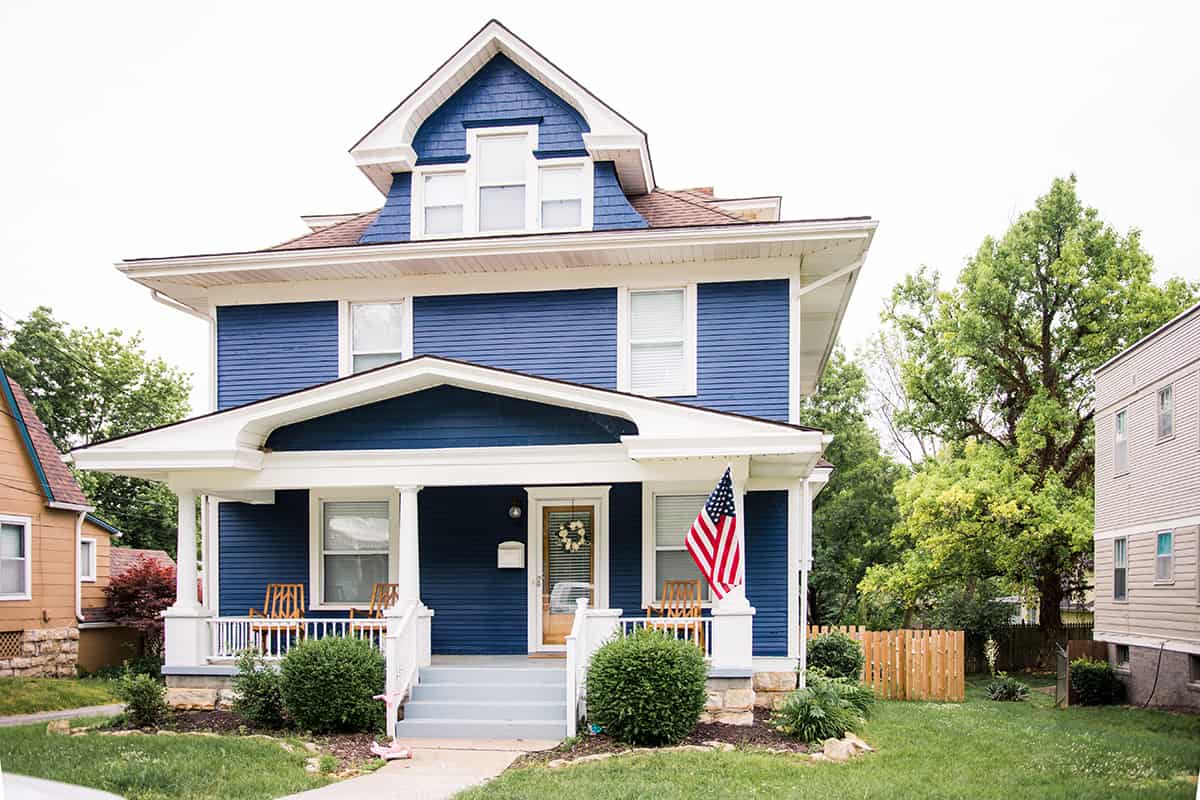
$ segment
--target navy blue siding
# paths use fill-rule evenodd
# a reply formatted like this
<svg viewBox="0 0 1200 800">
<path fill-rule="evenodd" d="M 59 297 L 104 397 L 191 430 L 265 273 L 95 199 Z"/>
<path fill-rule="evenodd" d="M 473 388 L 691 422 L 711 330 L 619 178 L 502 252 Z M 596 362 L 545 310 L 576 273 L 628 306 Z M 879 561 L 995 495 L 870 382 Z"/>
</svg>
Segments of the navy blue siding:
<svg viewBox="0 0 1200 800">
<path fill-rule="evenodd" d="M 265 445 L 274 451 L 357 450 L 607 443 L 619 442 L 621 435 L 636 434 L 636 426 L 628 420 L 445 385 L 296 423 L 274 430 Z"/>
<path fill-rule="evenodd" d="M 593 230 L 630 229 L 645 228 L 649 227 L 645 219 L 631 206 L 618 181 L 613 162 L 595 162 L 594 168 Z"/>
<path fill-rule="evenodd" d="M 412 173 L 407 172 L 393 174 L 393 179 L 385 204 L 376 218 L 361 236 L 359 242 L 365 244 L 405 241 L 410 240 L 411 220 L 411 207 Z"/>
<path fill-rule="evenodd" d="M 642 602 L 641 581 L 642 559 L 642 486 L 639 482 L 612 485 L 609 500 L 609 607 L 622 609 L 624 616 L 639 616 Z"/>
<path fill-rule="evenodd" d="M 414 298 L 414 353 L 438 355 L 526 373 L 612 389 L 616 387 L 616 290 L 612 288 L 448 296 L 427 296 Z"/>
<path fill-rule="evenodd" d="M 338 378 L 338 314 L 336 301 L 315 302 L 228 306 L 217 308 L 217 407 L 224 409 Z"/>
<path fill-rule="evenodd" d="M 521 487 L 428 487 L 419 493 L 421 599 L 435 613 L 432 622 L 432 651 L 436 654 L 522 654 L 528 651 L 526 569 L 498 569 L 496 563 L 497 544 L 507 540 L 526 542 L 526 524 L 524 518 L 517 522 L 509 520 L 507 511 L 513 499 L 525 504 L 526 495 Z"/>
<path fill-rule="evenodd" d="M 789 607 L 787 546 L 788 542 L 787 509 L 787 491 L 764 492 L 747 492 L 745 500 L 746 532 L 746 591 L 749 602 L 756 610 L 753 623 L 753 656 L 787 656 L 788 612 Z"/>
<path fill-rule="evenodd" d="M 219 509 L 219 554 L 220 614 L 224 616 L 245 616 L 250 608 L 262 609 L 267 583 L 304 583 L 307 605 L 313 601 L 308 583 L 309 571 L 308 557 L 309 527 L 308 491 L 304 490 L 277 491 L 275 505 L 252 505 L 241 503 L 221 502 Z"/>
<path fill-rule="evenodd" d="M 698 395 L 671 399 L 708 408 L 783 421 L 788 420 L 788 351 L 789 337 L 788 280 L 769 280 L 700 284 L 697 289 L 698 338 L 697 371 Z"/>
</svg>

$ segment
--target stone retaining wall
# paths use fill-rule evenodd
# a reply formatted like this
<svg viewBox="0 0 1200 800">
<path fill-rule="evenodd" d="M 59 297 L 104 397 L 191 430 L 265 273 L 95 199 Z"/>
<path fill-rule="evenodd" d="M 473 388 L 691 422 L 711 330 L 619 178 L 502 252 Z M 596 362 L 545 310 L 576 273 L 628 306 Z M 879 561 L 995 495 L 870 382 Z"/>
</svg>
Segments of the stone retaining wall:
<svg viewBox="0 0 1200 800">
<path fill-rule="evenodd" d="M 786 671 L 782 672 L 755 672 L 753 678 L 753 687 L 755 691 L 755 707 L 771 709 L 778 709 L 789 694 L 797 688 L 797 675 L 795 671 Z"/>
<path fill-rule="evenodd" d="M 75 677 L 78 654 L 79 629 L 73 627 L 33 629 L 22 631 L 19 655 L 0 660 L 0 677 Z"/>
</svg>

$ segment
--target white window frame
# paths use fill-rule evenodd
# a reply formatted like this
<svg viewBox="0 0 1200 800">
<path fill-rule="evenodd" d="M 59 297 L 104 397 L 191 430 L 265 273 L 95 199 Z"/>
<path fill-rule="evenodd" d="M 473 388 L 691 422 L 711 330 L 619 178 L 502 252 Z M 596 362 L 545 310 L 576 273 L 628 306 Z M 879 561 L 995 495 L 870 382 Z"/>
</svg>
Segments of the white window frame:
<svg viewBox="0 0 1200 800">
<path fill-rule="evenodd" d="M 1176 430 L 1175 395 L 1173 383 L 1169 383 L 1155 390 L 1155 414 L 1156 436 L 1157 441 L 1167 441 L 1174 438 Z M 1162 432 L 1164 415 L 1161 405 L 1162 396 L 1164 392 L 1169 392 L 1171 401 L 1169 412 L 1171 424 L 1171 431 L 1168 435 Z"/>
<path fill-rule="evenodd" d="M 1114 471 L 1114 477 L 1128 474 L 1130 469 L 1129 448 L 1129 406 L 1118 410 L 1114 415 L 1113 461 Z M 1124 445 L 1124 464 L 1118 463 L 1118 454 Z M 1121 430 L 1122 419 L 1124 424 L 1124 431 Z"/>
<path fill-rule="evenodd" d="M 32 599 L 32 517 L 23 515 L 10 515 L 0 514 L 0 523 L 22 526 L 24 531 L 24 563 L 25 568 L 24 581 L 25 591 L 21 593 L 0 594 L 0 601 L 20 601 Z"/>
<path fill-rule="evenodd" d="M 373 298 L 368 297 L 345 299 L 340 300 L 338 305 L 339 327 L 339 378 L 353 374 L 353 360 L 355 355 L 367 354 L 367 350 L 357 354 L 353 348 L 353 306 L 377 304 L 397 304 L 401 306 L 401 321 L 402 329 L 401 350 L 402 360 L 413 358 L 413 327 L 412 296 L 393 297 Z"/>
<path fill-rule="evenodd" d="M 666 285 L 633 285 L 620 287 L 618 293 L 618 350 L 617 367 L 618 391 L 631 392 L 632 339 L 631 334 L 631 294 L 637 292 L 684 291 L 684 319 L 683 380 L 678 386 L 661 386 L 648 396 L 658 397 L 693 396 L 698 394 L 697 364 L 698 334 L 697 309 L 697 285 L 693 283 Z"/>
<path fill-rule="evenodd" d="M 533 155 L 539 144 L 538 125 L 503 125 L 483 128 L 469 128 L 465 130 L 467 161 L 459 163 L 423 165 L 414 169 L 411 188 L 410 235 L 411 240 L 497 236 L 543 232 L 540 223 L 540 171 L 541 167 L 583 166 L 583 190 L 580 226 L 576 228 L 552 228 L 549 232 L 588 231 L 593 229 L 594 165 L 589 156 L 539 159 Z M 525 167 L 525 227 L 521 229 L 479 231 L 479 217 L 478 142 L 481 137 L 525 134 L 529 149 Z M 463 231 L 459 234 L 425 234 L 424 178 L 429 174 L 463 172 L 465 180 L 465 193 L 463 211 Z"/>
<path fill-rule="evenodd" d="M 712 491 L 712 485 L 696 482 L 681 482 L 679 483 L 643 483 L 642 502 L 642 609 L 657 605 L 659 601 L 658 592 L 661 587 L 657 575 L 656 554 L 658 550 L 655 525 L 656 497 L 665 496 L 698 495 L 706 499 Z M 713 600 L 710 593 L 709 599 L 702 602 L 702 608 L 713 609 Z M 739 514 L 743 505 L 739 497 L 737 503 Z"/>
<path fill-rule="evenodd" d="M 1175 546 L 1176 540 L 1173 530 L 1156 531 L 1153 541 L 1154 575 L 1154 583 L 1158 585 L 1174 584 Z M 1165 556 L 1160 556 L 1158 552 L 1158 546 L 1159 538 L 1165 535 L 1170 537 L 1171 551 L 1169 555 Z M 1159 571 L 1158 567 L 1160 558 L 1168 559 L 1167 577 L 1159 577 Z"/>
<path fill-rule="evenodd" d="M 82 537 L 79 539 L 81 551 L 79 557 L 80 572 L 79 577 L 80 582 L 85 582 L 94 583 L 97 579 L 97 542 L 96 538 L 88 537 Z M 84 543 L 90 543 L 90 556 L 86 563 L 83 558 L 82 551 Z M 88 572 L 84 573 L 84 567 L 85 563 L 87 564 Z"/>
<path fill-rule="evenodd" d="M 388 581 L 395 583 L 398 579 L 399 527 L 399 491 L 388 488 L 345 489 L 338 488 L 310 489 L 309 494 L 309 585 L 308 601 L 310 610 L 332 610 L 345 611 L 364 608 L 368 603 L 333 603 L 324 601 L 324 559 L 322 529 L 323 507 L 324 502 L 357 501 L 388 501 L 389 534 L 388 555 Z"/>
<path fill-rule="evenodd" d="M 1112 589 L 1111 593 L 1113 602 L 1124 603 L 1128 602 L 1129 582 L 1129 537 L 1114 537 L 1112 545 Z M 1116 569 L 1124 569 L 1124 594 L 1118 598 L 1116 590 Z M 1117 563 L 1117 542 L 1122 543 L 1124 562 L 1120 567 Z"/>
</svg>

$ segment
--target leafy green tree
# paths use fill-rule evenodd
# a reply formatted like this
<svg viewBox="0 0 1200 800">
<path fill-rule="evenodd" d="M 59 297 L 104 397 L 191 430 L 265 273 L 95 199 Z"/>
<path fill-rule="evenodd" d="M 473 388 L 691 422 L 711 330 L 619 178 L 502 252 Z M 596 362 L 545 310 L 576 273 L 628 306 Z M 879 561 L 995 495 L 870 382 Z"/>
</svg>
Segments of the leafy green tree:
<svg viewBox="0 0 1200 800">
<path fill-rule="evenodd" d="M 893 487 L 906 471 L 882 451 L 878 435 L 870 426 L 866 375 L 840 348 L 833 352 L 817 393 L 802 402 L 800 420 L 834 435 L 825 455 L 835 467 L 829 482 L 815 498 L 813 520 L 814 562 L 809 581 L 810 624 L 845 624 L 862 622 L 857 587 L 869 566 L 894 559 L 894 546 L 889 534 L 898 517 Z"/>
<path fill-rule="evenodd" d="M 10 328 L 0 327 L 0 364 L 26 391 L 55 444 L 62 450 L 183 419 L 189 408 L 190 376 L 159 358 L 150 357 L 144 351 L 140 335 L 124 336 L 121 332 L 72 327 L 55 318 L 50 308 L 40 306 Z M 174 554 L 176 517 L 174 494 L 163 484 L 101 473 L 78 472 L 77 477 L 98 513 L 125 532 L 124 545 L 165 549 Z"/>
<path fill-rule="evenodd" d="M 987 237 L 949 290 L 940 290 L 938 275 L 923 268 L 897 286 L 883 316 L 903 340 L 902 380 L 907 400 L 898 410 L 895 424 L 915 435 L 949 444 L 949 450 L 899 489 L 902 520 L 897 539 L 915 545 L 883 579 L 877 573 L 866 586 L 897 592 L 912 603 L 928 585 L 930 574 L 951 571 L 964 579 L 997 576 L 1039 595 L 1046 653 L 1061 629 L 1060 602 L 1070 590 L 1071 578 L 1090 557 L 1091 499 L 1094 460 L 1093 371 L 1105 360 L 1176 315 L 1195 300 L 1196 288 L 1181 279 L 1153 282 L 1151 257 L 1143 250 L 1137 229 L 1121 235 L 1080 202 L 1074 177 L 1059 180 L 998 239 Z"/>
</svg>

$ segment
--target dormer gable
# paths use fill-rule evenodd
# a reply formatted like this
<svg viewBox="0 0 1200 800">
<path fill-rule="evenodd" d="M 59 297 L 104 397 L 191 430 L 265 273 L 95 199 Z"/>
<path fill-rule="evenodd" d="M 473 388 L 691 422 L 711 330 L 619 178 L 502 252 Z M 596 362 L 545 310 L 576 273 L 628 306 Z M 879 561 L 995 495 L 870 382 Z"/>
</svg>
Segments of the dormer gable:
<svg viewBox="0 0 1200 800">
<path fill-rule="evenodd" d="M 630 205 L 627 195 L 645 194 L 654 186 L 645 134 L 594 96 L 500 24 L 493 20 L 350 150 L 358 166 L 388 198 L 383 209 L 359 240 L 365 244 L 433 238 L 539 232 L 647 228 L 645 219 Z"/>
</svg>

